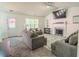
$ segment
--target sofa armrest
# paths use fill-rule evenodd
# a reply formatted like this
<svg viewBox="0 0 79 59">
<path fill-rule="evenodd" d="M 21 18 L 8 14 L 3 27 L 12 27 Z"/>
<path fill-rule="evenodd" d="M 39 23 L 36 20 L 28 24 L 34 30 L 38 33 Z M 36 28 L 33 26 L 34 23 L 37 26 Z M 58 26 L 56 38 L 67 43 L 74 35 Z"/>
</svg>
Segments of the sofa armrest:
<svg viewBox="0 0 79 59">
<path fill-rule="evenodd" d="M 33 38 L 32 41 L 32 47 L 33 49 L 41 47 L 47 44 L 47 39 L 43 37 L 45 36 L 40 36 L 40 37 Z"/>
</svg>

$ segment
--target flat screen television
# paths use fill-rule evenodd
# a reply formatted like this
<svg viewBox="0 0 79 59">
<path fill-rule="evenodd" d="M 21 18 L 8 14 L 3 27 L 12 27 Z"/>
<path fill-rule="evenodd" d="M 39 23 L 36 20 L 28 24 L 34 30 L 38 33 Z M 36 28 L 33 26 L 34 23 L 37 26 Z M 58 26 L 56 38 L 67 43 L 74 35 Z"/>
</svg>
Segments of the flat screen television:
<svg viewBox="0 0 79 59">
<path fill-rule="evenodd" d="M 59 9 L 61 10 L 53 11 L 54 17 L 56 19 L 62 18 L 66 18 L 67 9 Z"/>
</svg>

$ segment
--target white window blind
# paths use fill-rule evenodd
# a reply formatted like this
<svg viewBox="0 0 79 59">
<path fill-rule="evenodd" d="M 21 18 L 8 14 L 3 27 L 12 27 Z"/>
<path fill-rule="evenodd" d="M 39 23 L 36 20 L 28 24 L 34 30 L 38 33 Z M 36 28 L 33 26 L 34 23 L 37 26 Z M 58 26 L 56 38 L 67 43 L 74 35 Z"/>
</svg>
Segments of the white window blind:
<svg viewBox="0 0 79 59">
<path fill-rule="evenodd" d="M 25 21 L 25 22 L 27 29 L 34 28 L 38 28 L 38 27 L 39 22 L 38 19 L 33 19 L 27 18 Z"/>
</svg>

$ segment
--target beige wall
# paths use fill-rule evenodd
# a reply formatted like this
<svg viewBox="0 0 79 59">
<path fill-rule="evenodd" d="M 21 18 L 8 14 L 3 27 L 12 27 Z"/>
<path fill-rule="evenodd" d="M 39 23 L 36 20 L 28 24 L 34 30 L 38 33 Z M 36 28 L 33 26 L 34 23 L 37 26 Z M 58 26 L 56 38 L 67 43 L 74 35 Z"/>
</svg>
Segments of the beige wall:
<svg viewBox="0 0 79 59">
<path fill-rule="evenodd" d="M 43 29 L 44 26 L 43 21 L 43 17 L 28 16 L 23 14 L 10 13 L 8 15 L 8 19 L 10 17 L 14 17 L 16 20 L 16 28 L 14 29 L 8 29 L 8 33 L 9 37 L 11 35 L 16 35 L 20 34 L 23 30 L 24 29 L 25 19 L 28 18 L 35 18 L 39 19 L 39 28 Z"/>
<path fill-rule="evenodd" d="M 1 15 L 0 20 L 0 21 L 4 20 L 3 23 L 4 31 L 2 31 L 6 33 L 3 35 L 7 36 L 18 35 L 20 35 L 24 28 L 25 20 L 27 18 L 35 18 L 39 19 L 39 28 L 43 29 L 44 25 L 44 17 L 40 17 L 32 16 L 24 14 L 18 13 L 14 13 L 4 12 L 0 12 L 0 17 Z M 7 25 L 7 19 L 9 19 L 10 18 L 15 18 L 16 20 L 16 28 L 14 29 L 9 29 Z"/>
</svg>

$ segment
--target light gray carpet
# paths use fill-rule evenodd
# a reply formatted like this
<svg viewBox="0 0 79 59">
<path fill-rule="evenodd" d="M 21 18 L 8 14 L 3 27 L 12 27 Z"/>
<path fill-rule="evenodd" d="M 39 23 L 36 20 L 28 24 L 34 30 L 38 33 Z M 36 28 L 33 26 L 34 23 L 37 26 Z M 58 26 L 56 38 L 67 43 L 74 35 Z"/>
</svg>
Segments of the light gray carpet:
<svg viewBox="0 0 79 59">
<path fill-rule="evenodd" d="M 65 39 L 64 38 L 64 37 L 51 34 L 44 34 L 44 35 L 47 39 L 47 44 L 46 49 L 47 47 L 50 51 L 51 49 L 51 43 L 53 43 L 59 40 Z"/>
<path fill-rule="evenodd" d="M 19 51 L 17 48 L 17 52 L 19 53 L 14 54 L 13 57 L 54 57 L 56 56 L 52 54 L 50 50 L 49 51 L 46 47 L 42 47 L 34 50 L 32 50 L 28 48 L 19 48 Z"/>
<path fill-rule="evenodd" d="M 22 39 L 24 38 L 20 38 L 16 37 L 18 38 L 8 39 L 9 41 L 10 39 L 11 45 L 10 49 L 11 51 L 10 52 L 11 56 L 16 57 L 55 57 L 55 55 L 51 53 L 51 43 L 52 43 L 58 40 L 62 39 L 63 38 L 53 35 L 46 35 L 48 34 L 44 35 L 47 39 L 47 45 L 44 47 L 39 48 L 34 50 L 29 49 L 25 44 Z M 6 44 L 6 46 L 7 46 L 7 45 Z"/>
</svg>

